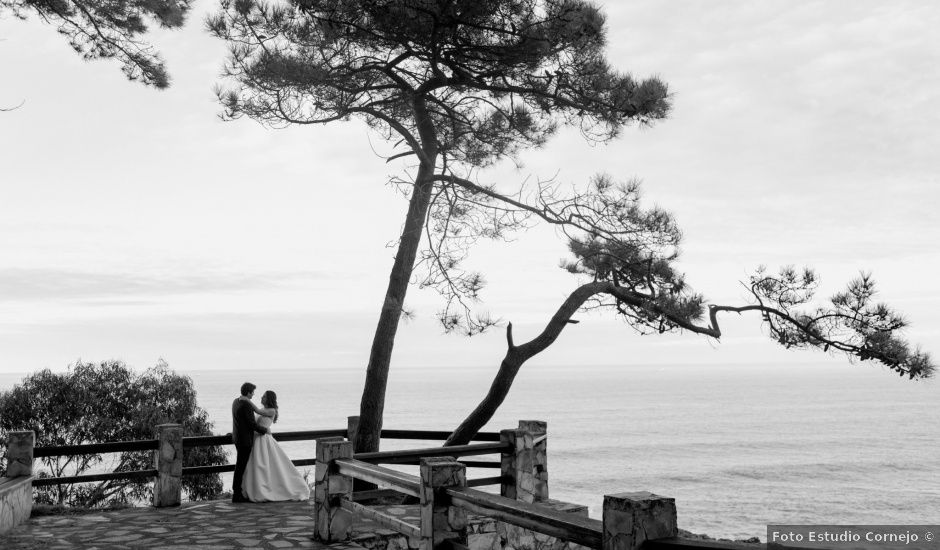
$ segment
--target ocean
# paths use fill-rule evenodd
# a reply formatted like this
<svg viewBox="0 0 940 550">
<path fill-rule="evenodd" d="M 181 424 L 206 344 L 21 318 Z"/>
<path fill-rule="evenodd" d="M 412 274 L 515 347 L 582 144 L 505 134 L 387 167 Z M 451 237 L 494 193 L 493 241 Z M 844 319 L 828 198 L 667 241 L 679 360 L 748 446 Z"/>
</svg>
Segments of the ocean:
<svg viewBox="0 0 940 550">
<path fill-rule="evenodd" d="M 645 491 L 676 498 L 680 528 L 717 537 L 765 537 L 766 524 L 939 524 L 940 515 L 940 385 L 935 381 L 911 382 L 873 365 L 817 365 L 558 367 L 524 365 L 507 400 L 486 429 L 515 428 L 519 419 L 547 420 L 550 497 L 587 505 L 592 517 L 600 517 L 603 494 Z M 330 369 L 291 370 L 273 368 L 249 371 L 190 371 L 201 404 L 209 413 L 218 434 L 231 431 L 230 406 L 242 381 L 258 384 L 256 397 L 269 388 L 277 393 L 281 413 L 275 431 L 346 427 L 346 416 L 357 414 L 364 369 Z M 392 368 L 386 402 L 385 428 L 452 430 L 487 390 L 496 367 Z M 282 445 L 293 459 L 314 457 L 314 442 L 289 442 Z M 409 441 L 384 443 L 385 450 L 434 445 Z M 493 470 L 470 470 L 469 478 L 496 475 Z"/>
</svg>

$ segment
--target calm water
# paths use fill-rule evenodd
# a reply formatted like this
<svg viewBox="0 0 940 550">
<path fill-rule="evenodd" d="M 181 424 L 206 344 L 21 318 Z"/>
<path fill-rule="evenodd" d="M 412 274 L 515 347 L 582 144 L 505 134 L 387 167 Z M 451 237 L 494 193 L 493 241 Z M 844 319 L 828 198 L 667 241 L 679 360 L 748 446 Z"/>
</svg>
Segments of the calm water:
<svg viewBox="0 0 940 550">
<path fill-rule="evenodd" d="M 676 498 L 680 528 L 721 537 L 764 536 L 766 523 L 869 524 L 940 523 L 940 385 L 936 382 L 914 383 L 867 365 L 717 367 L 713 366 L 598 367 L 553 368 L 526 365 L 502 409 L 487 429 L 513 428 L 519 418 L 548 421 L 550 486 L 551 497 L 589 505 L 592 517 L 600 517 L 602 494 L 644 490 Z M 344 427 L 347 415 L 356 414 L 364 373 L 354 369 L 271 370 L 257 371 L 208 371 L 188 373 L 194 380 L 202 406 L 208 410 L 219 434 L 230 431 L 230 404 L 245 379 L 278 393 L 281 410 L 278 431 Z M 485 393 L 494 368 L 435 369 L 393 368 L 387 397 L 385 428 L 452 429 Z M 312 441 L 283 444 L 293 459 L 314 457 Z M 416 442 L 395 442 L 383 448 L 411 448 Z M 470 478 L 495 475 L 492 470 L 470 471 Z"/>
</svg>

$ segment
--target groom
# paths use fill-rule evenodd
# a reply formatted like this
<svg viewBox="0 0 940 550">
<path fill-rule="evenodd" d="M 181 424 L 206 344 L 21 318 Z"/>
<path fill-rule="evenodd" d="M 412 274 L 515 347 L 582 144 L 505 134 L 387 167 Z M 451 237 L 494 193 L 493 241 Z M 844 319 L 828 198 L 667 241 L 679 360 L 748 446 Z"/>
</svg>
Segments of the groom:
<svg viewBox="0 0 940 550">
<path fill-rule="evenodd" d="M 241 385 L 241 396 L 234 400 L 232 407 L 233 426 L 232 437 L 237 453 L 232 489 L 233 493 L 232 502 L 236 503 L 249 501 L 242 493 L 242 484 L 245 471 L 252 449 L 255 431 L 261 434 L 268 433 L 268 429 L 260 426 L 256 423 L 252 405 L 250 401 L 254 394 L 256 386 L 248 381 Z"/>
</svg>

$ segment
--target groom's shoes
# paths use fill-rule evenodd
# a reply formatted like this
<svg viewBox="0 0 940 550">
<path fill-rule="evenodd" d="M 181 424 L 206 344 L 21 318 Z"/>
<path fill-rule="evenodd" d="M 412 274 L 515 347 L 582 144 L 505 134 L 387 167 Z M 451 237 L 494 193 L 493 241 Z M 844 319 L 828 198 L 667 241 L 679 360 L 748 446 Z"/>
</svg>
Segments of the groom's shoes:
<svg viewBox="0 0 940 550">
<path fill-rule="evenodd" d="M 233 496 L 232 499 L 232 503 L 245 503 L 250 502 L 248 499 L 243 496 L 239 495 L 237 496 Z"/>
</svg>

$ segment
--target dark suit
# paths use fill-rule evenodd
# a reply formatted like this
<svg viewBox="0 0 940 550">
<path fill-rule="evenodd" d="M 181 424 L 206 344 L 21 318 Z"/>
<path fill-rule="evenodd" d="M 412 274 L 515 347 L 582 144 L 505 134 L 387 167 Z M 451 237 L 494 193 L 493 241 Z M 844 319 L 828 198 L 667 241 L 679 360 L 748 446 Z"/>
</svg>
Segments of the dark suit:
<svg viewBox="0 0 940 550">
<path fill-rule="evenodd" d="M 253 408 L 248 400 L 239 398 L 233 402 L 232 409 L 233 424 L 232 437 L 236 450 L 236 462 L 233 480 L 233 501 L 243 500 L 242 489 L 242 483 L 245 470 L 251 453 L 254 437 L 254 431 L 263 434 L 267 431 L 256 423 Z"/>
</svg>

